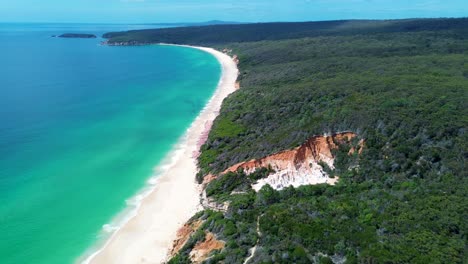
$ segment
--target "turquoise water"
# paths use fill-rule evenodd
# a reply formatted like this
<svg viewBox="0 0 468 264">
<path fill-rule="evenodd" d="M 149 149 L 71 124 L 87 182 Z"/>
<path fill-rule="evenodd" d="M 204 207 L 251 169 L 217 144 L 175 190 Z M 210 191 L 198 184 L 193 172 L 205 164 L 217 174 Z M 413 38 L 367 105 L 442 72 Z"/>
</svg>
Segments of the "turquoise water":
<svg viewBox="0 0 468 264">
<path fill-rule="evenodd" d="M 155 168 L 183 134 L 214 92 L 220 76 L 220 66 L 213 56 L 198 50 L 170 46 L 116 47 L 99 46 L 100 39 L 67 39 L 51 38 L 50 35 L 72 31 L 97 33 L 128 28 L 120 25 L 34 25 L 0 24 L 0 256 L 0 264 L 37 263 L 72 263 L 103 235 L 103 226 L 128 206 L 126 200 L 138 193 L 152 175 Z"/>
</svg>

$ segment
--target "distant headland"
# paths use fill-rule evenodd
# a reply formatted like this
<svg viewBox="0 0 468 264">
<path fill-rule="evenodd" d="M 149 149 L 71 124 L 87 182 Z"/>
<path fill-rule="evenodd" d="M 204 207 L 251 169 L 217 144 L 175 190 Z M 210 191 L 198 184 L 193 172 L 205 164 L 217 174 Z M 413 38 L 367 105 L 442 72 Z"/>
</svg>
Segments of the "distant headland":
<svg viewBox="0 0 468 264">
<path fill-rule="evenodd" d="M 97 38 L 97 36 L 92 34 L 73 33 L 64 33 L 66 34 L 58 35 L 54 35 L 51 37 L 68 38 Z"/>
</svg>

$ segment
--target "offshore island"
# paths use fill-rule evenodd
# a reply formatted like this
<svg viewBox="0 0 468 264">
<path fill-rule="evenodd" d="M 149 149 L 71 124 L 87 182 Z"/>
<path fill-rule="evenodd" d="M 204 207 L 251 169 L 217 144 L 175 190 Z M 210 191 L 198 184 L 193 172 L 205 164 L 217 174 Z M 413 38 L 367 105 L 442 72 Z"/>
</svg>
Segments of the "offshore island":
<svg viewBox="0 0 468 264">
<path fill-rule="evenodd" d="M 55 35 L 52 37 L 65 38 L 77 38 L 92 39 L 97 38 L 97 36 L 93 34 L 79 33 L 66 33 L 59 35 L 55 36 Z"/>
<path fill-rule="evenodd" d="M 130 31 L 104 34 L 108 45 L 126 46 L 160 44 L 191 45 L 212 53 L 224 68 L 219 86 L 208 104 L 187 132 L 183 153 L 165 175 L 160 177 L 157 187 L 143 202 L 136 216 L 112 236 L 103 248 L 88 259 L 90 263 L 417 263 L 463 263 L 466 259 L 467 214 L 466 210 L 468 178 L 466 174 L 468 69 L 468 18 L 455 19 L 421 19 L 370 21 L 363 20 L 318 22 L 223 25 Z"/>
</svg>

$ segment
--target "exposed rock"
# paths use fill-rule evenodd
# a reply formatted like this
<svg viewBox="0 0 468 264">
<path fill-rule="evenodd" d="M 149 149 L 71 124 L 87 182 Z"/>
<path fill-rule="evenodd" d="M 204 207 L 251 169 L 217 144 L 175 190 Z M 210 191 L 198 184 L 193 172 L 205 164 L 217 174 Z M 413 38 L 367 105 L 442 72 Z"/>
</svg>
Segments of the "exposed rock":
<svg viewBox="0 0 468 264">
<path fill-rule="evenodd" d="M 362 139 L 359 141 L 358 150 L 358 154 L 361 155 L 363 150 L 364 143 L 364 139 Z M 351 155 L 355 153 L 356 151 L 356 147 L 352 147 L 349 152 L 348 154 Z"/>
<path fill-rule="evenodd" d="M 270 167 L 276 172 L 265 179 L 261 179 L 251 187 L 257 191 L 267 184 L 278 190 L 282 189 L 291 185 L 295 187 L 303 185 L 319 184 L 322 183 L 335 184 L 338 179 L 337 177 L 331 178 L 325 171 L 321 164 L 326 164 L 329 168 L 334 169 L 334 157 L 332 153 L 332 149 L 337 149 L 339 144 L 348 143 L 357 135 L 351 132 L 345 132 L 327 136 L 316 136 L 311 138 L 297 148 L 280 152 L 263 158 L 237 164 L 227 169 L 224 173 L 230 172 L 234 172 L 241 168 L 248 174 L 253 173 L 256 169 L 264 167 Z M 358 152 L 361 153 L 364 142 L 361 139 Z M 355 153 L 353 149 L 350 153 Z"/>
<path fill-rule="evenodd" d="M 215 175 L 210 173 L 211 174 L 206 175 L 203 180 L 203 183 L 201 183 L 205 186 L 217 178 Z"/>
<path fill-rule="evenodd" d="M 210 255 L 213 251 L 222 249 L 226 246 L 224 241 L 217 240 L 214 234 L 210 232 L 208 232 L 205 237 L 205 241 L 197 243 L 190 253 L 190 258 L 193 263 L 200 263 L 206 260 Z"/>
<path fill-rule="evenodd" d="M 197 231 L 203 223 L 203 221 L 201 220 L 197 220 L 197 221 L 190 223 L 186 223 L 183 227 L 178 230 L 177 234 L 177 238 L 173 243 L 172 249 L 170 253 L 171 257 L 175 256 L 183 247 L 187 242 L 193 233 Z"/>
<path fill-rule="evenodd" d="M 238 64 L 240 63 L 240 61 L 237 55 L 234 55 L 232 58 L 235 63 Z"/>
<path fill-rule="evenodd" d="M 236 164 L 222 173 L 235 172 L 241 167 L 247 175 L 262 167 L 270 167 L 276 172 L 263 179 L 261 179 L 252 186 L 257 191 L 267 184 L 271 185 L 274 189 L 281 189 L 291 185 L 295 187 L 303 185 L 317 184 L 322 183 L 335 184 L 338 178 L 330 178 L 323 166 L 334 169 L 334 159 L 333 150 L 338 148 L 340 144 L 349 143 L 358 136 L 350 131 L 329 136 L 316 136 L 309 139 L 299 147 L 289 150 L 282 151 L 266 157 Z M 200 263 L 206 260 L 214 250 L 223 249 L 225 245 L 225 242 L 217 240 L 213 233 L 207 233 L 204 241 L 197 243 L 190 253 L 190 258 L 193 263 Z M 171 251 L 171 256 L 175 256 L 202 224 L 201 219 L 199 221 L 188 223 L 181 228 L 178 233 L 177 240 L 173 242 L 173 247 Z M 229 206 L 229 202 L 219 203 L 206 196 L 206 191 L 201 191 L 200 200 L 203 208 L 225 213 Z M 353 146 L 348 153 L 351 155 L 357 151 L 360 155 L 364 146 L 364 140 L 360 140 L 358 145 Z M 205 186 L 218 177 L 213 174 L 209 174 L 204 177 L 203 186 Z M 255 245 L 250 251 L 250 255 L 246 258 L 245 262 L 250 262 L 256 251 Z M 259 236 L 261 235 L 257 223 L 257 232 Z M 232 194 L 239 194 L 239 192 L 232 192 Z"/>
<path fill-rule="evenodd" d="M 206 191 L 207 190 L 203 190 L 200 196 L 200 202 L 203 207 L 203 208 L 208 209 L 215 211 L 221 212 L 225 212 L 228 210 L 229 206 L 229 202 L 225 201 L 224 203 L 219 203 L 215 201 L 215 200 L 208 197 L 207 198 Z"/>
</svg>

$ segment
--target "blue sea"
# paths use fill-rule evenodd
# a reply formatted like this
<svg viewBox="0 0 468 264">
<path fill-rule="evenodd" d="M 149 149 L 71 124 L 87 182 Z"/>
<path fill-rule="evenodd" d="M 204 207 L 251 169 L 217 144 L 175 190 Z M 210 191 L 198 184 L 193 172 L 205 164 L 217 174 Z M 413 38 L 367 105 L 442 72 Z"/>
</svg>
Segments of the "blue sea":
<svg viewBox="0 0 468 264">
<path fill-rule="evenodd" d="M 70 39 L 52 38 L 51 35 L 71 32 L 100 34 L 111 31 L 157 27 L 157 25 L 32 24 L 0 24 L 0 264 L 34 263 L 38 264 L 73 263 L 86 252 L 91 252 L 119 223 L 118 219 L 136 205 L 134 199 L 144 190 L 148 189 L 149 179 L 157 176 L 158 168 L 164 165 L 164 158 L 176 145 L 214 92 L 220 78 L 221 68 L 216 59 L 209 54 L 194 49 L 168 46 L 112 47 L 99 45 L 102 39 Z"/>
</svg>

